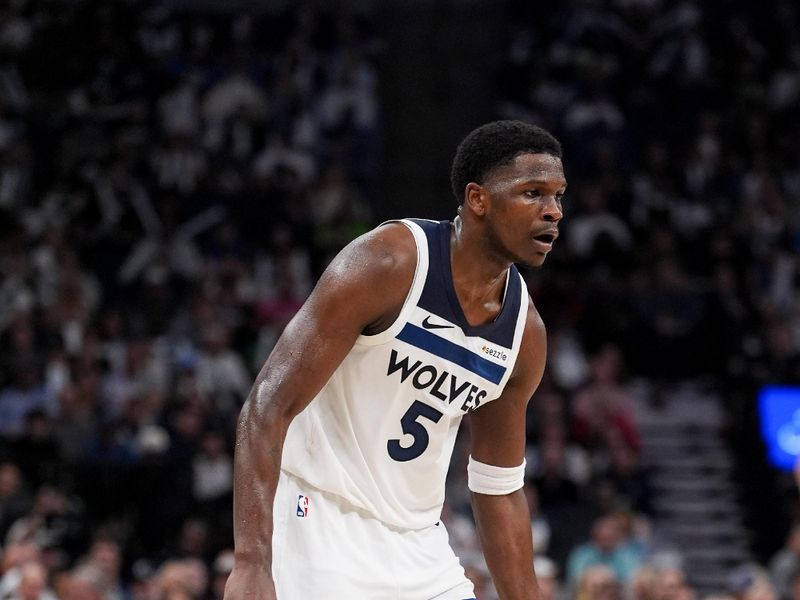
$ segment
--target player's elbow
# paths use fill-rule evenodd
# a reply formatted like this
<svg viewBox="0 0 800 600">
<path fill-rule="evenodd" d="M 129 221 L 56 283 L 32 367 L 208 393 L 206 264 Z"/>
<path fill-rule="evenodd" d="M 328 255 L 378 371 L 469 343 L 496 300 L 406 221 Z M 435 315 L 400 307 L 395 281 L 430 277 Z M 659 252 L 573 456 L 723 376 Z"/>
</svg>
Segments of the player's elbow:
<svg viewBox="0 0 800 600">
<path fill-rule="evenodd" d="M 265 436 L 271 437 L 276 435 L 282 437 L 296 413 L 292 408 L 290 403 L 279 401 L 274 394 L 267 393 L 265 385 L 263 381 L 260 385 L 255 387 L 241 409 L 237 430 L 237 439 L 250 438 L 263 440 Z"/>
</svg>

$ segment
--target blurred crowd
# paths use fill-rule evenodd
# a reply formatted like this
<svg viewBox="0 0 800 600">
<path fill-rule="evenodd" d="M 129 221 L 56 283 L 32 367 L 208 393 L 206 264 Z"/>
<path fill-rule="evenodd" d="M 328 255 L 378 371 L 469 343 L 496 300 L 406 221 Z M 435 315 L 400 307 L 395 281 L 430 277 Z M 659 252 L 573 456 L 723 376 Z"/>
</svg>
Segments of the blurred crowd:
<svg viewBox="0 0 800 600">
<path fill-rule="evenodd" d="M 355 236 L 371 227 L 379 133 L 375 54 L 379 49 L 370 22 L 355 14 L 290 7 L 282 12 L 249 15 L 197 10 L 185 13 L 163 1 L 11 1 L 0 6 L 0 549 L 0 597 L 4 600 L 217 600 L 230 567 L 233 426 L 258 368 L 330 257 Z"/>
<path fill-rule="evenodd" d="M 375 223 L 381 131 L 377 60 L 382 45 L 375 22 L 356 13 L 292 6 L 270 14 L 186 11 L 156 0 L 9 0 L 0 14 L 0 600 L 219 600 L 232 562 L 231 506 L 233 426 L 256 371 L 334 252 Z M 783 0 L 766 12 L 746 3 L 643 0 L 512 3 L 496 73 L 497 116 L 541 123 L 563 140 L 569 181 L 563 236 L 544 271 L 526 273 L 532 295 L 549 328 L 548 374 L 528 413 L 527 487 L 543 600 L 696 599 L 678 553 L 660 547 L 652 532 L 652 492 L 643 466 L 631 379 L 705 378 L 742 399 L 766 382 L 797 383 L 800 378 L 800 303 L 798 299 L 800 222 L 800 19 L 795 5 Z M 715 600 L 800 599 L 800 534 L 791 536 L 770 565 L 738 569 Z M 463 437 L 455 455 L 443 519 L 482 600 L 494 597 L 469 513 Z"/>
<path fill-rule="evenodd" d="M 561 592 L 569 597 L 690 600 L 710 591 L 693 588 L 680 552 L 657 539 L 648 471 L 640 465 L 641 443 L 636 427 L 636 402 L 669 402 L 659 390 L 670 381 L 688 378 L 714 390 L 725 401 L 731 443 L 753 436 L 758 424 L 754 399 L 763 384 L 800 384 L 800 54 L 800 10 L 795 2 L 777 0 L 767 9 L 754 3 L 644 0 L 509 3 L 505 46 L 496 64 L 497 116 L 540 123 L 563 141 L 569 186 L 559 247 L 543 270 L 527 273 L 530 291 L 549 328 L 549 372 L 531 407 L 529 435 L 534 533 L 541 531 L 540 557 L 551 557 Z M 761 562 L 732 567 L 726 586 L 714 592 L 714 598 L 800 598 L 800 539 L 796 531 L 771 531 L 785 545 L 755 558 Z M 772 508 L 756 469 L 764 463 L 763 447 L 740 444 L 743 480 L 752 501 Z M 653 397 L 635 397 L 630 384 L 636 378 L 646 380 Z M 798 519 L 797 488 L 791 488 L 791 508 Z"/>
<path fill-rule="evenodd" d="M 621 347 L 628 369 L 654 379 L 708 374 L 730 383 L 798 382 L 800 375 L 800 304 L 798 300 L 797 252 L 800 245 L 800 158 L 796 141 L 800 132 L 800 19 L 796 2 L 776 0 L 768 11 L 746 2 L 703 3 L 690 0 L 672 3 L 655 0 L 616 0 L 612 1 L 533 4 L 519 2 L 509 25 L 511 40 L 497 70 L 499 115 L 543 123 L 564 142 L 570 186 L 560 251 L 551 257 L 560 263 L 548 270 L 547 286 L 533 290 L 554 328 L 555 345 L 578 338 L 584 355 L 611 341 Z"/>
</svg>

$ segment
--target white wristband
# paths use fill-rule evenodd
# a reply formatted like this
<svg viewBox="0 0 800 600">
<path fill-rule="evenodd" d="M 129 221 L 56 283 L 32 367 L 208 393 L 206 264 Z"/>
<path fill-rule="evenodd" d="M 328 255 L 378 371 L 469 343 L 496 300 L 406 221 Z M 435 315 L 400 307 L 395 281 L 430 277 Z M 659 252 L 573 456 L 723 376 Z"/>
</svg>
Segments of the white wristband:
<svg viewBox="0 0 800 600">
<path fill-rule="evenodd" d="M 516 467 L 500 467 L 483 463 L 473 459 L 470 454 L 467 468 L 468 474 L 468 487 L 473 492 L 490 495 L 502 495 L 511 493 L 523 487 L 526 463 L 524 459 L 522 464 Z"/>
</svg>

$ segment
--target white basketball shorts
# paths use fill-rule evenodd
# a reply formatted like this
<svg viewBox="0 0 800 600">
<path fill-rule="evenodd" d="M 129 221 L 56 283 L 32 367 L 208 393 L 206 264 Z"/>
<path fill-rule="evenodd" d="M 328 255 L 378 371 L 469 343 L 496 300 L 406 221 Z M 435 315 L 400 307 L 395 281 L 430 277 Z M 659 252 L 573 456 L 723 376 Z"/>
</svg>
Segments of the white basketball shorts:
<svg viewBox="0 0 800 600">
<path fill-rule="evenodd" d="M 337 497 L 308 486 L 301 480 L 281 471 L 274 504 L 273 571 L 278 600 L 307 600 L 311 598 L 323 598 L 327 600 L 475 600 L 474 589 L 449 544 L 447 531 L 442 523 L 422 530 L 403 530 L 392 528 Z"/>
</svg>

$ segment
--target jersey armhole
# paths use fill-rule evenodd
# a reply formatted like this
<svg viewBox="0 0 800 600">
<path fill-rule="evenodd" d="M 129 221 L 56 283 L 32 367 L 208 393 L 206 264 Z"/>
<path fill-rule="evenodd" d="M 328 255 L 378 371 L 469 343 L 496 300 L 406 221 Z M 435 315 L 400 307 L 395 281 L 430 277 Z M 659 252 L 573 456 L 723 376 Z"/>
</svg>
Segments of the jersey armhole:
<svg viewBox="0 0 800 600">
<path fill-rule="evenodd" d="M 420 226 L 410 220 L 402 219 L 398 220 L 387 221 L 381 225 L 396 222 L 402 223 L 410 230 L 414 237 L 417 253 L 416 266 L 411 286 L 398 316 L 392 324 L 385 330 L 373 335 L 359 335 L 355 344 L 371 346 L 382 344 L 394 338 L 400 331 L 405 324 L 410 313 L 418 302 L 424 286 L 428 270 L 428 255 L 427 240 L 424 232 Z"/>
</svg>

